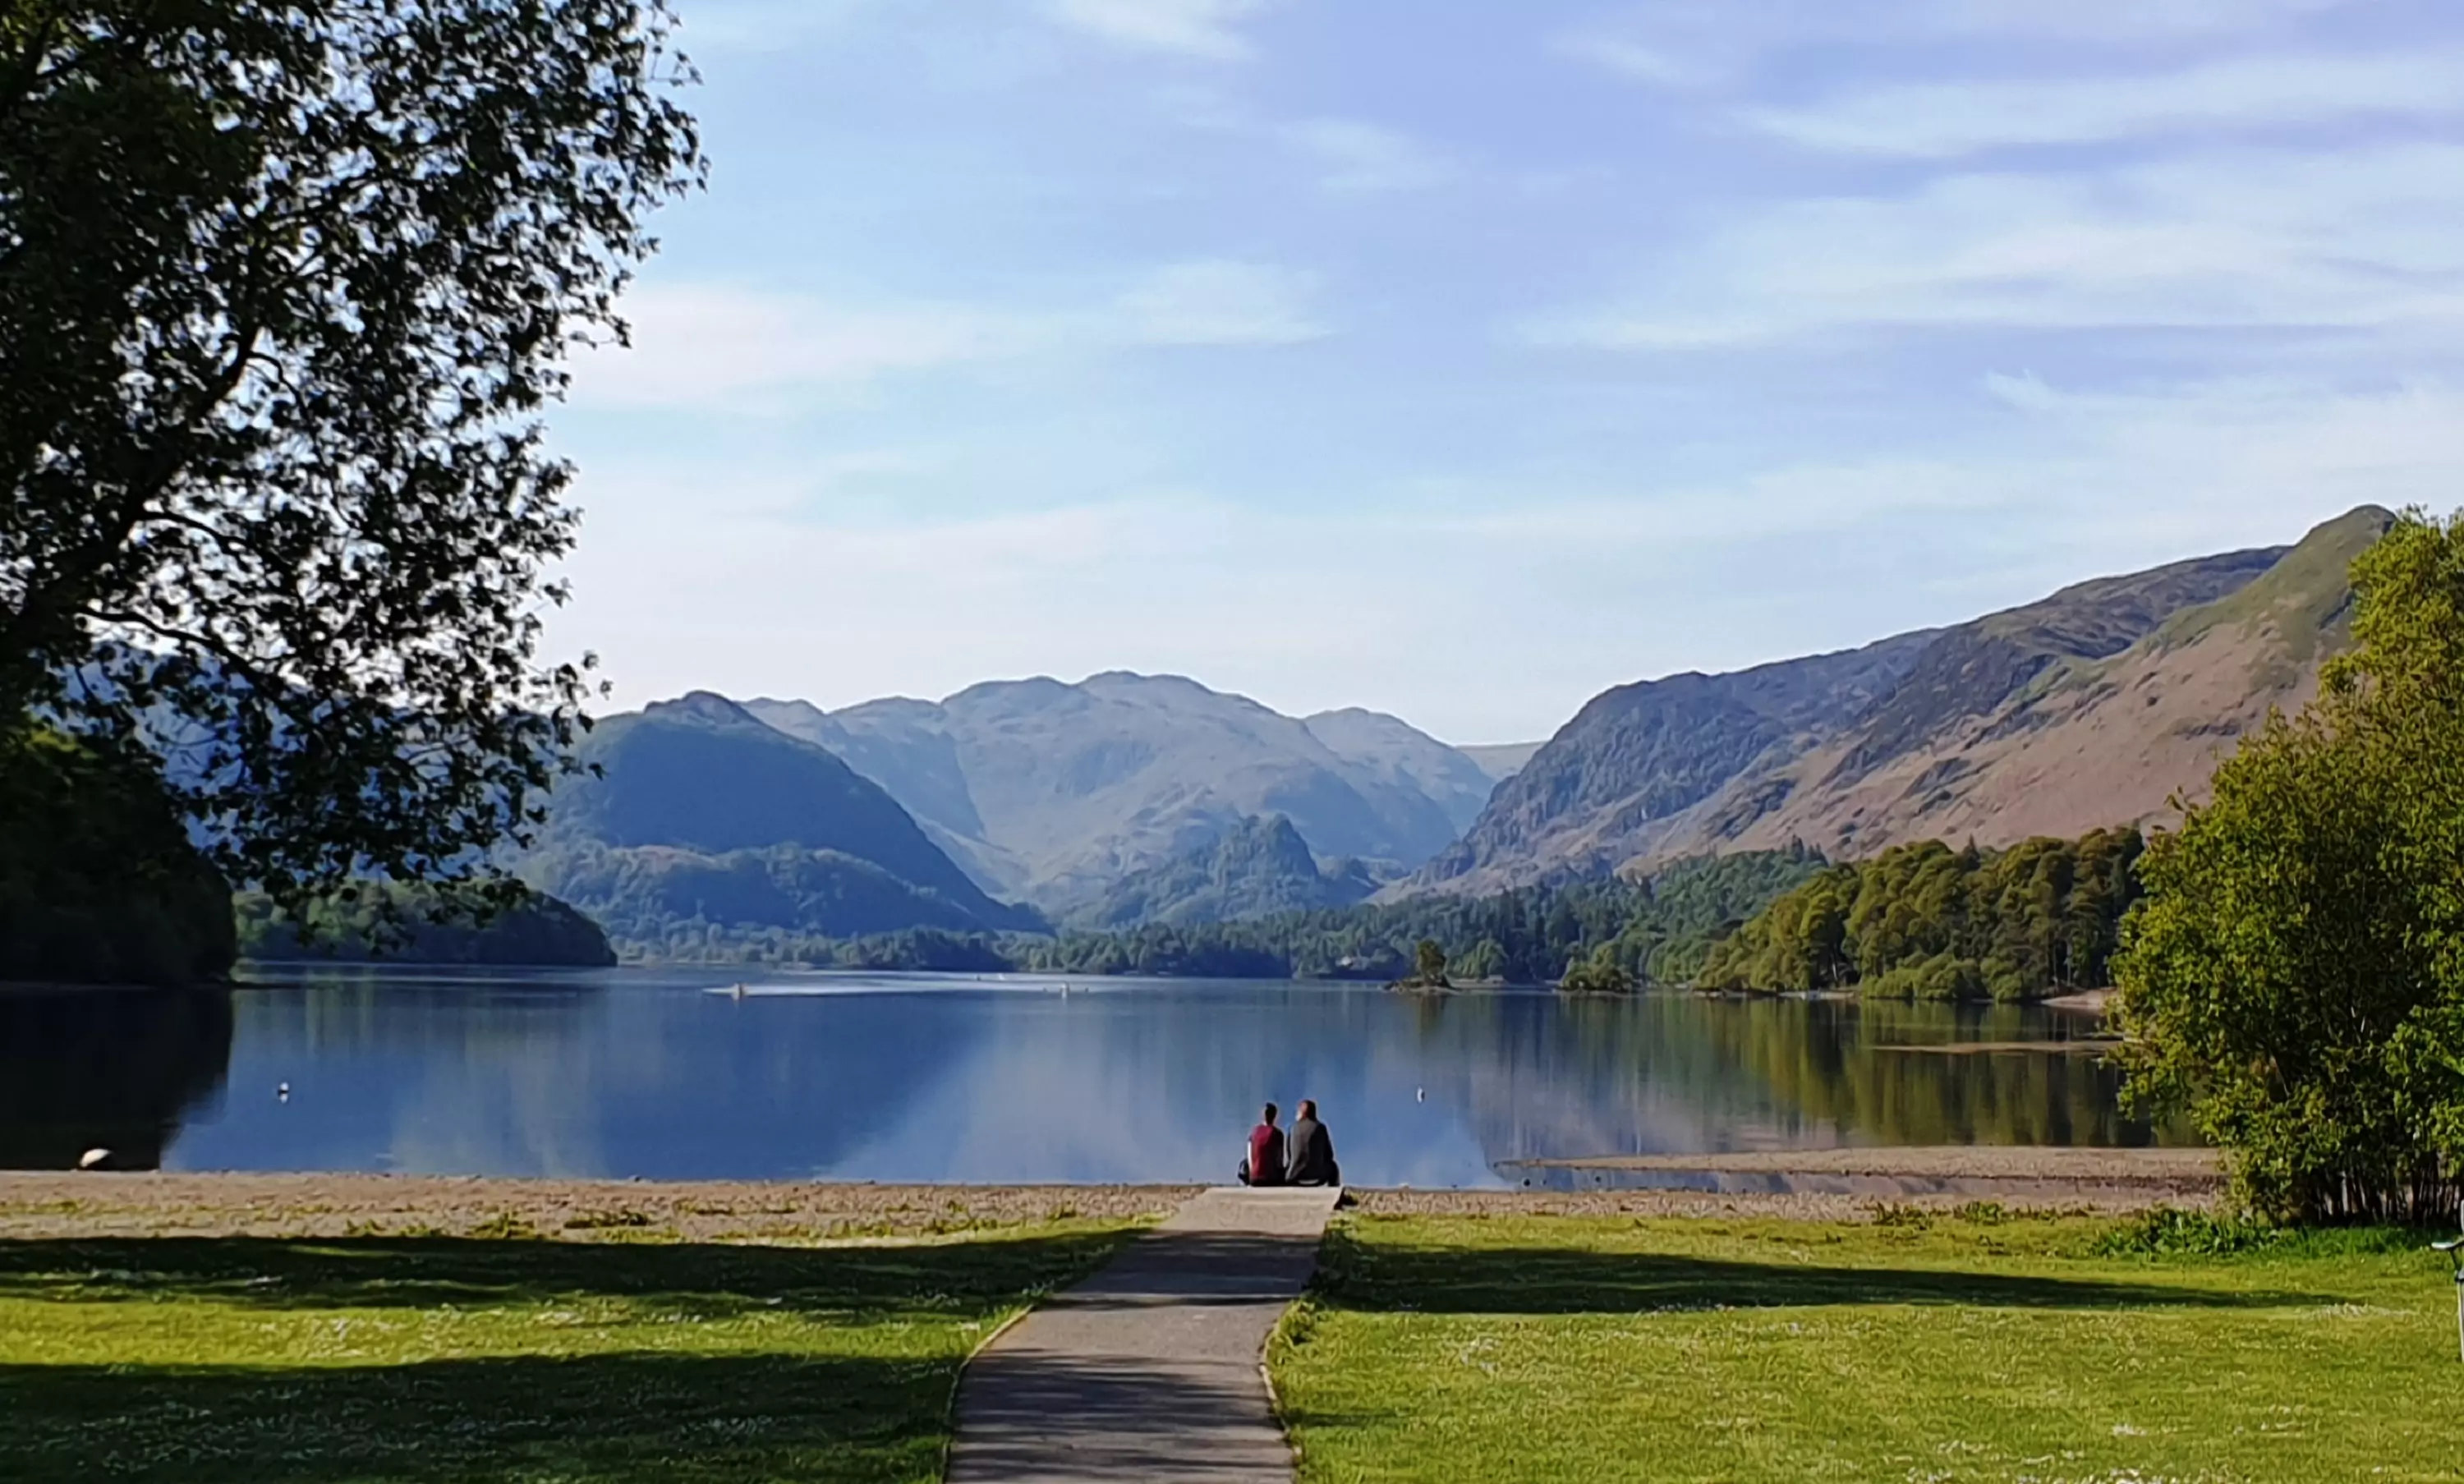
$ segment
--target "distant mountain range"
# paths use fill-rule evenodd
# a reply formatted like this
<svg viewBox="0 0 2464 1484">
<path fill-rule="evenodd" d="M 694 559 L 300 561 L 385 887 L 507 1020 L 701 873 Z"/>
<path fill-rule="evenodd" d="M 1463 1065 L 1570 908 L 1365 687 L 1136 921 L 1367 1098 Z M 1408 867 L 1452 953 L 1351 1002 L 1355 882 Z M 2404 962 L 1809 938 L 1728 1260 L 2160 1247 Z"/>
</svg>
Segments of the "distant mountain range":
<svg viewBox="0 0 2464 1484">
<path fill-rule="evenodd" d="M 959 931 L 1042 928 L 1038 913 L 996 901 L 955 864 L 890 794 L 826 751 L 775 730 L 722 697 L 699 693 L 601 722 L 582 748 L 582 761 L 593 770 L 557 789 L 543 843 L 520 866 L 530 884 L 576 906 L 622 941 L 657 943 L 683 928 L 849 938 L 922 926 Z"/>
<path fill-rule="evenodd" d="M 2393 520 L 2387 512 L 2366 507 L 2319 528 L 2298 546 L 2233 553 L 2076 585 L 2041 601 L 1952 627 L 1900 636 L 1859 649 L 1715 676 L 1689 674 L 1617 688 L 1594 700 L 1505 784 L 1463 839 L 1388 894 L 1483 894 L 1541 882 L 1638 869 L 1681 857 L 1808 843 L 1838 858 L 1867 855 L 1903 840 L 1944 838 L 1992 845 L 2158 818 L 2175 794 L 2201 795 L 2219 754 L 2276 707 L 2295 709 L 2316 691 L 2320 661 L 2346 643 L 2347 567 Z"/>
<path fill-rule="evenodd" d="M 1384 713 L 1351 709 L 1296 718 L 1179 677 L 1107 672 L 1073 685 L 1044 679 L 979 685 L 937 703 L 891 698 L 828 712 L 803 702 L 695 695 L 602 723 L 583 752 L 600 772 L 560 790 L 546 840 L 522 871 L 630 943 L 715 929 L 844 938 L 917 928 L 967 931 L 1182 925 L 1430 894 L 1465 895 L 1648 869 L 1679 859 L 1806 844 L 1843 859 L 1930 837 L 1998 844 L 2161 818 L 2175 794 L 2199 795 L 2218 755 L 2276 707 L 2296 708 L 2316 691 L 2320 662 L 2347 642 L 2348 564 L 2393 518 L 2369 507 L 2321 527 L 2296 547 L 2236 552 L 2082 583 L 2022 607 L 1864 646 L 1722 675 L 1685 674 L 1617 687 L 1593 700 L 1547 744 L 1454 749 Z"/>
<path fill-rule="evenodd" d="M 1349 709 L 1298 719 L 1181 678 L 1111 672 L 1074 685 L 1045 679 L 979 685 L 937 703 L 888 699 L 827 713 L 803 701 L 749 700 L 743 709 L 781 731 L 826 750 L 890 793 L 979 885 L 1063 917 L 1098 902 L 1130 876 L 1204 851 L 1246 821 L 1283 816 L 1317 857 L 1375 862 L 1389 875 L 1419 865 L 1454 841 L 1485 805 L 1495 781 L 1475 760 L 1386 714 Z"/>
</svg>

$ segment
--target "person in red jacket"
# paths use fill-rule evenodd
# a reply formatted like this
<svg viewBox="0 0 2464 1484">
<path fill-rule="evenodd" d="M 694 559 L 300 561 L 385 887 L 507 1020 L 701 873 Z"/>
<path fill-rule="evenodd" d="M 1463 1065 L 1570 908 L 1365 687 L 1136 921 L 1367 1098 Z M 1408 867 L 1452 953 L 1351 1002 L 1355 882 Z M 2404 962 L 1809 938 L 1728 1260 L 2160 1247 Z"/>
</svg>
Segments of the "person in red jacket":
<svg viewBox="0 0 2464 1484">
<path fill-rule="evenodd" d="M 1277 1125 L 1279 1108 L 1269 1102 L 1263 1110 L 1262 1121 L 1249 1136 L 1247 1155 L 1240 1165 L 1239 1177 L 1243 1185 L 1260 1187 L 1280 1186 L 1286 1183 L 1286 1153 L 1285 1135 Z"/>
</svg>

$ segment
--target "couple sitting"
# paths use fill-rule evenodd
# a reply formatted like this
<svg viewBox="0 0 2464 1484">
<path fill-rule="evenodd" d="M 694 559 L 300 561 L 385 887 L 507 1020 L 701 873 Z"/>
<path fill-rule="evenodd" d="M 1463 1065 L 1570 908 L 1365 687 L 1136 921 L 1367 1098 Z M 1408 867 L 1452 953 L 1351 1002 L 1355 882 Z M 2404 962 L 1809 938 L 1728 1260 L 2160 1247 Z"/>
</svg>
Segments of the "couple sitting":
<svg viewBox="0 0 2464 1484">
<path fill-rule="evenodd" d="M 1313 1100 L 1303 1100 L 1287 1144 L 1284 1131 L 1277 1126 L 1279 1108 L 1270 1102 L 1264 1107 L 1261 1124 L 1249 1135 L 1247 1157 L 1239 1165 L 1239 1180 L 1243 1186 L 1339 1186 L 1341 1179 L 1329 1133 L 1318 1118 Z"/>
</svg>

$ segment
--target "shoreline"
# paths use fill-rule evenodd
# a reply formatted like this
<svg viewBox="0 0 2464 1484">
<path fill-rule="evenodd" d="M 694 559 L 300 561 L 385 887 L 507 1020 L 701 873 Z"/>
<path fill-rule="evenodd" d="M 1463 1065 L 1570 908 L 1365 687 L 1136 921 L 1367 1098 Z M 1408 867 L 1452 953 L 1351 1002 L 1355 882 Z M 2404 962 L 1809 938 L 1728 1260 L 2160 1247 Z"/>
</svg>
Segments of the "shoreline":
<svg viewBox="0 0 2464 1484">
<path fill-rule="evenodd" d="M 116 1237 L 376 1238 L 527 1236 L 564 1240 L 800 1244 L 944 1239 L 1054 1224 L 1157 1221 L 1204 1188 L 1198 1185 L 887 1185 L 820 1182 L 591 1180 L 354 1173 L 0 1171 L 0 1241 Z M 1517 1167 L 1580 1172 L 1722 1176 L 1778 1185 L 1805 1176 L 1815 1189 L 1419 1189 L 1353 1188 L 1347 1205 L 1364 1215 L 1535 1215 L 1868 1220 L 1897 1209 L 1949 1210 L 1986 1200 L 2011 1210 L 2121 1214 L 2165 1206 L 2210 1208 L 2222 1198 L 2225 1181 L 2212 1150 L 1919 1147 L 1529 1161 Z M 1956 1184 L 1957 1189 L 1837 1189 L 1841 1181 Z"/>
</svg>

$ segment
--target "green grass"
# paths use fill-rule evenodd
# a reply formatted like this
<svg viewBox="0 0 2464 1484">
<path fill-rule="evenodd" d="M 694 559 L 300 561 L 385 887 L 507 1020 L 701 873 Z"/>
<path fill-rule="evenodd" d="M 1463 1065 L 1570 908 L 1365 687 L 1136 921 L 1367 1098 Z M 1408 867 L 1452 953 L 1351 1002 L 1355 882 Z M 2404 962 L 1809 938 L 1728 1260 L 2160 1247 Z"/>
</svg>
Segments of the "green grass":
<svg viewBox="0 0 2464 1484">
<path fill-rule="evenodd" d="M 1318 1294 L 1289 1319 L 1270 1356 L 1285 1412 L 1303 1450 L 1304 1484 L 1380 1480 L 1575 1481 L 2028 1480 L 2038 1484 L 2464 1479 L 2464 1383 L 2448 1267 L 2408 1233 L 2341 1233 L 2257 1244 L 2081 1219 L 2027 1219 L 1980 1207 L 1962 1218 L 1912 1215 L 1866 1227 L 1775 1221 L 1351 1218 L 1331 1235 Z"/>
<path fill-rule="evenodd" d="M 804 1248 L 379 1238 L 312 1241 L 171 1239 L 0 1243 L 0 1479 L 26 1484 L 109 1479 L 245 1484 L 428 1484 L 428 1480 L 684 1484 L 704 1480 L 907 1481 L 938 1479 L 953 1386 L 962 1359 L 1029 1296 L 1082 1276 L 1111 1250 L 1122 1233 L 1077 1226 L 921 1245 Z"/>
</svg>

